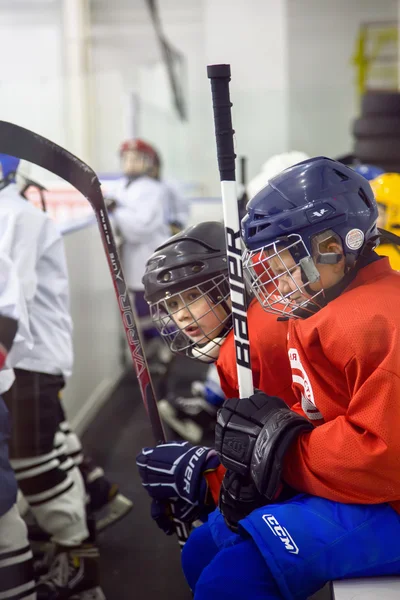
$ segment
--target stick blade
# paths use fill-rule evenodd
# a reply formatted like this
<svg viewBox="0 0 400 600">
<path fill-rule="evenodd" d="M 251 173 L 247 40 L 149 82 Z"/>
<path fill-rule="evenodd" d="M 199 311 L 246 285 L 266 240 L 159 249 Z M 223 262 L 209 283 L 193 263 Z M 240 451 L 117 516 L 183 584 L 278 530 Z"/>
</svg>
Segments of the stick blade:
<svg viewBox="0 0 400 600">
<path fill-rule="evenodd" d="M 38 134 L 13 123 L 0 120 L 0 153 L 8 154 L 37 165 L 57 175 L 73 185 L 87 198 L 93 194 L 93 190 L 97 185 L 100 190 L 100 183 L 94 171 L 81 160 L 57 144 Z"/>
</svg>

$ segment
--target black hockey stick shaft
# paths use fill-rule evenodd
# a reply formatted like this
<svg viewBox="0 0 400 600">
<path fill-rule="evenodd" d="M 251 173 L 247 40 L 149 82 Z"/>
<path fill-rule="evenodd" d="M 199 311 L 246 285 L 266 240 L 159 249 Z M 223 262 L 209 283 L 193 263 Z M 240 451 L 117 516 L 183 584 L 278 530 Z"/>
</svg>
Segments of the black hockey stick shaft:
<svg viewBox="0 0 400 600">
<path fill-rule="evenodd" d="M 248 333 L 246 288 L 244 279 L 240 225 L 235 174 L 234 131 L 232 125 L 232 120 L 229 84 L 231 75 L 230 65 L 224 64 L 208 66 L 207 73 L 211 83 L 217 153 L 220 176 L 227 249 L 228 269 L 232 306 L 232 311 L 239 393 L 241 397 L 247 397 L 253 394 L 253 382 L 250 357 L 250 342 Z"/>
<path fill-rule="evenodd" d="M 240 219 L 245 215 L 246 211 L 246 206 L 248 201 L 247 188 L 247 157 L 241 155 L 240 160 L 240 175 L 241 191 L 241 195 L 238 199 L 238 203 L 239 217 Z"/>
<path fill-rule="evenodd" d="M 129 346 L 144 404 L 149 417 L 154 437 L 157 443 L 167 441 L 159 414 L 155 395 L 148 367 L 135 320 L 133 310 L 105 203 L 101 189 L 101 185 L 94 171 L 86 164 L 68 151 L 40 135 L 12 123 L 0 121 L 0 152 L 31 162 L 59 176 L 71 184 L 87 198 L 95 213 L 114 286 L 121 317 Z M 188 536 L 188 525 L 174 519 L 177 534 L 181 547 L 185 542 Z"/>
<path fill-rule="evenodd" d="M 240 181 L 244 188 L 246 187 L 247 183 L 247 157 L 241 155 L 240 160 Z"/>
</svg>

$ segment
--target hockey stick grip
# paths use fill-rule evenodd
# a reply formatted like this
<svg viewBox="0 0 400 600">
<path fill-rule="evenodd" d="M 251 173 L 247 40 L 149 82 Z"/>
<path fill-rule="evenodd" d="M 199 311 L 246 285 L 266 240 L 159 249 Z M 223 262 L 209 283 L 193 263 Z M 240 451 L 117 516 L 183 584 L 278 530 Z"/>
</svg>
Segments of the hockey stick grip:
<svg viewBox="0 0 400 600">
<path fill-rule="evenodd" d="M 207 66 L 207 75 L 211 82 L 211 87 L 214 115 L 214 119 L 217 150 L 218 163 L 221 181 L 235 181 L 235 158 L 234 145 L 231 110 L 232 105 L 230 98 L 229 84 L 231 75 L 230 65 L 226 64 L 219 64 Z"/>
</svg>

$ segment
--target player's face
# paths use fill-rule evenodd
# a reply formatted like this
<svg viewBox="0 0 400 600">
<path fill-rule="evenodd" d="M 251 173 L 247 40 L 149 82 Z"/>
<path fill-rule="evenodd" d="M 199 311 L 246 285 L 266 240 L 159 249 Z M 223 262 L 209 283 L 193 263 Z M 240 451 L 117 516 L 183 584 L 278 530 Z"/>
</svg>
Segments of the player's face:
<svg viewBox="0 0 400 600">
<path fill-rule="evenodd" d="M 200 289 L 195 287 L 174 296 L 166 300 L 166 305 L 170 315 L 180 330 L 182 330 L 189 339 L 197 344 L 204 343 L 218 336 L 224 326 L 224 320 L 226 317 L 226 313 L 222 306 L 213 304 L 206 294 L 202 293 Z"/>
<path fill-rule="evenodd" d="M 288 250 L 281 250 L 278 255 L 271 256 L 271 257 L 268 261 L 269 266 L 272 271 L 274 276 L 278 278 L 277 283 L 279 292 L 284 298 L 290 296 L 290 301 L 300 304 L 305 301 L 307 297 L 303 291 L 304 284 L 302 280 L 301 267 L 296 264 L 292 256 Z"/>
<path fill-rule="evenodd" d="M 128 150 L 123 153 L 121 158 L 122 168 L 125 175 L 130 176 L 136 176 L 145 173 L 147 168 L 147 163 L 146 158 L 144 154 L 135 150 Z"/>
<path fill-rule="evenodd" d="M 275 275 L 279 276 L 278 283 L 278 288 L 281 295 L 286 298 L 290 293 L 290 300 L 300 305 L 311 296 L 305 291 L 301 267 L 297 264 L 288 250 L 281 250 L 278 255 L 272 256 L 269 261 L 270 266 Z M 316 263 L 315 265 L 320 276 L 318 282 L 310 283 L 305 280 L 308 288 L 313 292 L 318 292 L 324 289 L 328 289 L 337 284 L 343 278 L 344 272 L 344 258 L 336 265 Z M 340 244 L 332 243 L 329 248 L 329 252 L 341 254 L 341 249 Z"/>
<path fill-rule="evenodd" d="M 379 203 L 377 205 L 378 209 L 378 213 L 377 226 L 379 228 L 386 229 L 387 223 L 387 212 L 385 206 Z"/>
</svg>

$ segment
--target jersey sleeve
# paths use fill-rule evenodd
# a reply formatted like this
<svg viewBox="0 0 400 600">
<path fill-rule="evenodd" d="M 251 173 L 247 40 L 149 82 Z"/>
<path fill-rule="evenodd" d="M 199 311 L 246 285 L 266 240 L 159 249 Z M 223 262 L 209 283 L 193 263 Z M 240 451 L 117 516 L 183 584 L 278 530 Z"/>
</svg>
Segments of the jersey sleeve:
<svg viewBox="0 0 400 600">
<path fill-rule="evenodd" d="M 223 478 L 226 472 L 224 465 L 220 465 L 216 470 L 211 472 L 204 475 L 206 479 L 209 491 L 216 505 L 218 505 L 219 496 Z"/>
<path fill-rule="evenodd" d="M 218 373 L 219 375 L 221 388 L 226 398 L 233 398 L 238 397 L 239 391 L 238 392 L 237 378 L 231 376 L 231 374 L 226 372 L 221 366 L 217 364 Z"/>
<path fill-rule="evenodd" d="M 400 437 L 397 430 L 400 419 L 400 382 L 398 364 L 399 332 L 381 322 L 374 324 L 375 330 L 366 332 L 363 341 L 369 344 L 359 356 L 355 354 L 345 365 L 345 374 L 350 400 L 346 413 L 317 427 L 311 432 L 300 436 L 291 446 L 285 456 L 283 474 L 284 480 L 297 490 L 344 503 L 374 504 L 398 500 L 400 496 L 399 459 L 400 453 Z"/>
</svg>

